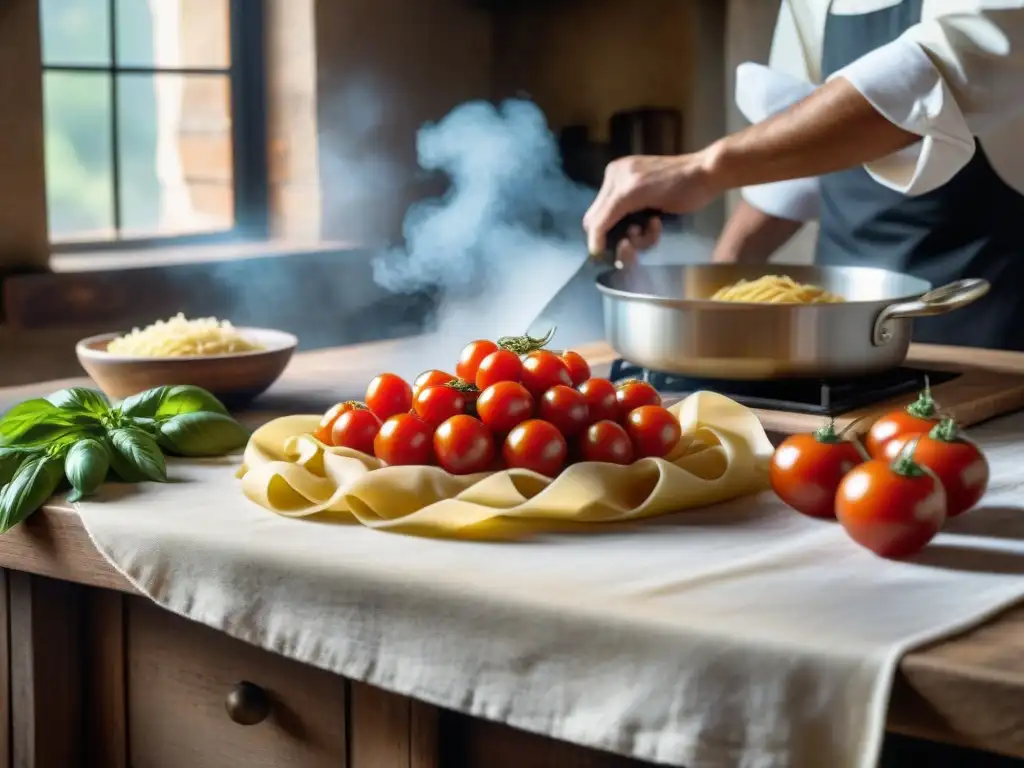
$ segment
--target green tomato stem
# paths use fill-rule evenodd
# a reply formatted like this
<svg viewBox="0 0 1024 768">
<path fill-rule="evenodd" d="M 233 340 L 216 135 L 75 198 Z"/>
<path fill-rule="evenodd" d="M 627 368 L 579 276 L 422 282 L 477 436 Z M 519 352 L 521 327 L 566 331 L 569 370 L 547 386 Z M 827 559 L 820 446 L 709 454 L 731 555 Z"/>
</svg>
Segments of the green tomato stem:
<svg viewBox="0 0 1024 768">
<path fill-rule="evenodd" d="M 553 339 L 555 333 L 556 327 L 553 325 L 543 337 L 532 337 L 527 334 L 520 336 L 512 336 L 500 337 L 497 342 L 498 347 L 512 352 L 518 355 L 524 355 L 543 348 Z"/>
<path fill-rule="evenodd" d="M 920 477 L 925 475 L 923 468 L 916 462 L 914 461 L 913 456 L 920 438 L 916 437 L 907 443 L 890 466 L 893 472 L 903 477 Z"/>
<path fill-rule="evenodd" d="M 814 437 L 818 442 L 830 444 L 840 442 L 841 436 L 837 432 L 835 428 L 835 419 L 830 417 L 826 425 L 823 426 L 814 432 Z"/>
<path fill-rule="evenodd" d="M 945 442 L 955 442 L 959 440 L 960 436 L 960 431 L 954 419 L 949 417 L 944 418 L 930 430 L 929 437 L 934 440 Z"/>
<path fill-rule="evenodd" d="M 934 419 L 938 408 L 937 404 L 931 394 L 929 378 L 926 375 L 924 388 L 919 394 L 918 399 L 906 407 L 906 412 L 915 418 L 924 419 Z"/>
</svg>

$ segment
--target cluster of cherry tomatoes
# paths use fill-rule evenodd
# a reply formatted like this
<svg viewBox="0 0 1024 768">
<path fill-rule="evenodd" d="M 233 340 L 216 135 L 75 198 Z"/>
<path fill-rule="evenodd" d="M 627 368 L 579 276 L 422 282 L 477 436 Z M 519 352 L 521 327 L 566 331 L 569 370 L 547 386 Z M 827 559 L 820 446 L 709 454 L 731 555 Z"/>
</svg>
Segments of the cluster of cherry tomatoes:
<svg viewBox="0 0 1024 768">
<path fill-rule="evenodd" d="M 928 388 L 908 407 L 887 413 L 873 423 L 863 445 L 836 432 L 831 424 L 812 434 L 792 435 L 776 448 L 771 464 L 771 483 L 777 495 L 792 508 L 812 517 L 837 519 L 855 542 L 886 558 L 906 558 L 922 550 L 942 528 L 947 520 L 975 507 L 985 492 L 990 474 L 987 460 L 978 447 L 961 433 L 952 419 L 942 418 Z"/>
<path fill-rule="evenodd" d="M 473 341 L 464 348 L 452 374 L 439 370 L 426 370 L 411 384 L 391 372 L 378 375 L 369 385 L 364 402 L 341 402 L 326 413 L 314 437 L 327 445 L 342 446 L 375 456 L 389 465 L 438 465 L 451 474 L 468 474 L 504 468 L 524 468 L 552 478 L 573 460 L 628 464 L 642 457 L 663 457 L 673 451 L 681 436 L 679 421 L 664 407 L 657 391 L 645 382 L 630 380 L 617 385 L 604 378 L 591 378 L 589 365 L 579 353 L 569 351 L 558 354 L 544 348 L 551 335 L 539 340 L 526 336 Z"/>
</svg>

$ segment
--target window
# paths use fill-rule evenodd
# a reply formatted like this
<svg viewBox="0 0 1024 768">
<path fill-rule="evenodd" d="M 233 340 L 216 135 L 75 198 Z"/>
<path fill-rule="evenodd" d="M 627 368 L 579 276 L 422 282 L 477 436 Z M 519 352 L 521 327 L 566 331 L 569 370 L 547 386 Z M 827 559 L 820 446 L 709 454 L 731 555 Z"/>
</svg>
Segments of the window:
<svg viewBox="0 0 1024 768">
<path fill-rule="evenodd" d="M 258 0 L 40 0 L 43 58 L 46 172 L 50 238 L 58 251 L 133 245 L 265 236 L 267 216 L 266 123 L 263 87 L 262 3 Z"/>
</svg>

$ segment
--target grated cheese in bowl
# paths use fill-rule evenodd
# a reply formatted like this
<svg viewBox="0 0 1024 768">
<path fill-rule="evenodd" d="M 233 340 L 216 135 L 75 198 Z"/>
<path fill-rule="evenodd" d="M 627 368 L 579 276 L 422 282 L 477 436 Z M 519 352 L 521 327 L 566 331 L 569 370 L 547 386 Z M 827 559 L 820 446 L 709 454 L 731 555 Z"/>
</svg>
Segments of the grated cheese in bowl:
<svg viewBox="0 0 1024 768">
<path fill-rule="evenodd" d="M 111 341 L 107 347 L 107 352 L 118 355 L 155 358 L 160 357 L 209 356 L 251 352 L 263 350 L 263 346 L 248 340 L 239 334 L 230 322 L 212 318 L 186 319 L 183 313 L 166 320 L 160 320 L 142 329 L 136 328 L 129 333 Z"/>
</svg>

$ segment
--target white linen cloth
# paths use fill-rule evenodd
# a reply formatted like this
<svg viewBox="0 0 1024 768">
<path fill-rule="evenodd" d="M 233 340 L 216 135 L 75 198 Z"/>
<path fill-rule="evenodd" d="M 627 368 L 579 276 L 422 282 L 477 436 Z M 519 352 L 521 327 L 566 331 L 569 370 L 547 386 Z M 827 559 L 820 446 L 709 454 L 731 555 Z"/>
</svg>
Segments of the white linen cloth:
<svg viewBox="0 0 1024 768">
<path fill-rule="evenodd" d="M 99 499 L 78 506 L 98 549 L 145 594 L 169 610 L 292 658 L 428 702 L 549 736 L 666 764 L 702 768 L 868 768 L 876 763 L 892 676 L 906 650 L 978 623 L 1024 596 L 1024 580 L 1016 573 L 961 567 L 965 551 L 1002 551 L 999 561 L 1024 556 L 1024 542 L 976 534 L 987 522 L 1020 512 L 1023 413 L 971 431 L 987 450 L 993 468 L 991 488 L 981 508 L 958 520 L 915 562 L 885 562 L 852 544 L 837 525 L 814 521 L 787 510 L 770 493 L 668 518 L 573 535 L 550 535 L 525 543 L 476 543 L 403 537 L 366 528 L 278 517 L 244 499 L 227 461 L 170 464 L 171 484 L 105 487 Z"/>
</svg>

